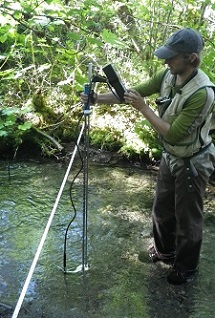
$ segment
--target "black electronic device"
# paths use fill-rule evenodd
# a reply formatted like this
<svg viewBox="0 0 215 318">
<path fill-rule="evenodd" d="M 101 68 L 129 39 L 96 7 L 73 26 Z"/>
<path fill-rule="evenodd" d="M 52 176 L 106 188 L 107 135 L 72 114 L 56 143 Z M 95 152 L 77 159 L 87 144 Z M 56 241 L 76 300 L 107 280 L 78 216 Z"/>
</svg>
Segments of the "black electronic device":
<svg viewBox="0 0 215 318">
<path fill-rule="evenodd" d="M 123 84 L 115 68 L 112 64 L 109 64 L 103 68 L 103 70 L 108 80 L 108 83 L 114 88 L 117 95 L 120 100 L 120 101 L 124 101 L 124 94 L 126 90 L 126 89 Z"/>
</svg>

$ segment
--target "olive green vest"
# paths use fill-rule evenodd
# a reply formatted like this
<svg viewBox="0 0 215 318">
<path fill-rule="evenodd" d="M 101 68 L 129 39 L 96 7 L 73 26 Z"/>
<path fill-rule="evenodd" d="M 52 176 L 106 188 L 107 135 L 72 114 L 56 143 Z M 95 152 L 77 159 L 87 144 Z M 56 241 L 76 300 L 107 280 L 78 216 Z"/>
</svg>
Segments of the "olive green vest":
<svg viewBox="0 0 215 318">
<path fill-rule="evenodd" d="M 169 153 L 175 156 L 183 158 L 184 157 L 190 157 L 197 152 L 202 148 L 208 145 L 211 141 L 211 137 L 209 134 L 211 127 L 211 122 L 212 114 L 214 103 L 214 94 L 215 86 L 209 79 L 205 73 L 198 69 L 198 73 L 185 85 L 179 90 L 173 98 L 169 106 L 164 110 L 160 110 L 161 114 L 160 115 L 164 120 L 171 124 L 182 110 L 185 106 L 185 101 L 201 88 L 205 88 L 207 91 L 207 99 L 202 109 L 201 113 L 190 128 L 186 137 L 176 144 L 172 145 L 168 143 L 165 139 L 162 139 L 163 145 L 165 150 Z M 174 76 L 168 71 L 165 75 L 161 87 L 161 96 L 166 97 L 170 96 L 170 94 L 173 83 Z"/>
</svg>

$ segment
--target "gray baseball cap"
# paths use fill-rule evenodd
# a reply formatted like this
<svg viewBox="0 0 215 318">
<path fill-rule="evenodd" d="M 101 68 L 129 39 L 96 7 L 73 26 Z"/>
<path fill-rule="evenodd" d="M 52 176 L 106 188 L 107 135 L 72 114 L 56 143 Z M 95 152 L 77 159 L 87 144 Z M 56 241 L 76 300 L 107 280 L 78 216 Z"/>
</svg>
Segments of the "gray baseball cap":
<svg viewBox="0 0 215 318">
<path fill-rule="evenodd" d="M 184 28 L 172 34 L 172 35 L 169 39 L 166 44 L 154 51 L 154 55 L 155 55 L 159 58 L 164 59 L 168 59 L 173 57 L 181 53 L 200 53 L 204 46 L 204 42 L 200 34 L 196 31 L 190 28 Z"/>
</svg>

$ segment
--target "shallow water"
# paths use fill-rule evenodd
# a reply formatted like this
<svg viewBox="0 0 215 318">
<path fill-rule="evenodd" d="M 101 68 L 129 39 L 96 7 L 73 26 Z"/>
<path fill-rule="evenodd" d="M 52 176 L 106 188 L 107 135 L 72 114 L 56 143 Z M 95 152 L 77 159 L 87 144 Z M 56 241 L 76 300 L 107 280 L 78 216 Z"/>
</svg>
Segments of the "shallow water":
<svg viewBox="0 0 215 318">
<path fill-rule="evenodd" d="M 215 254 L 213 246 L 215 235 L 214 223 L 213 192 L 210 188 L 206 209 L 204 239 L 199 274 L 192 284 L 176 287 L 167 284 L 166 275 L 168 268 L 160 264 L 152 265 L 146 259 L 141 262 L 138 258 L 139 251 L 146 250 L 151 241 L 151 225 L 150 212 L 154 191 L 156 172 L 147 172 L 137 168 L 90 165 L 89 174 L 88 219 L 88 251 L 87 255 L 89 271 L 65 274 L 63 260 L 65 230 L 74 214 L 69 195 L 69 187 L 80 166 L 76 163 L 71 172 L 62 195 L 49 232 L 25 297 L 18 317 L 29 318 L 141 318 L 164 317 L 185 318 L 214 317 L 215 305 L 213 301 L 215 293 L 213 281 Z M 1 317 L 11 317 L 15 307 L 52 209 L 67 167 L 62 164 L 50 162 L 41 163 L 31 162 L 10 163 L 0 162 L 0 215 L 1 219 L 0 242 L 0 309 Z M 83 177 L 81 173 L 75 180 L 72 190 L 72 197 L 78 214 L 68 231 L 66 271 L 75 270 L 82 262 L 83 192 Z"/>
</svg>

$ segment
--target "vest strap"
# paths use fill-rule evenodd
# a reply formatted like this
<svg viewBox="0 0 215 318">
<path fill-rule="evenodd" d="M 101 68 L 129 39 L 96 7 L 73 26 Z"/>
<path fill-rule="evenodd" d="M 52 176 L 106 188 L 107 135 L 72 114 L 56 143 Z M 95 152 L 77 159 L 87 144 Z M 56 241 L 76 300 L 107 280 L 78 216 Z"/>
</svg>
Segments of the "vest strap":
<svg viewBox="0 0 215 318">
<path fill-rule="evenodd" d="M 210 147 L 211 143 L 209 143 L 209 144 L 203 147 L 197 152 L 192 156 L 191 157 L 183 158 L 185 166 L 186 171 L 186 175 L 187 187 L 188 192 L 194 192 L 194 183 L 193 181 L 194 177 L 198 176 L 198 172 L 197 171 L 193 165 L 191 161 L 191 158 L 196 156 L 202 153 L 208 149 Z"/>
</svg>

